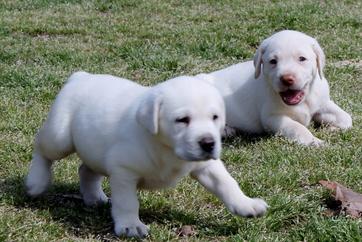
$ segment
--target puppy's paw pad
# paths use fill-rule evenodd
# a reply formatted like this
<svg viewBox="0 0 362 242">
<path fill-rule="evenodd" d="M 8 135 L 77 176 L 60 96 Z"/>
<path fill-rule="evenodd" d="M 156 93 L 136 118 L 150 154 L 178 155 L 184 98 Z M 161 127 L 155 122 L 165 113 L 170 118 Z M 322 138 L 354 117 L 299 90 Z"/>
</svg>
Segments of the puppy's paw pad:
<svg viewBox="0 0 362 242">
<path fill-rule="evenodd" d="M 140 238 L 145 238 L 148 234 L 149 229 L 148 226 L 147 226 L 141 222 L 135 222 L 131 223 L 125 223 L 119 224 L 115 226 L 115 233 L 119 236 L 133 237 Z"/>
</svg>

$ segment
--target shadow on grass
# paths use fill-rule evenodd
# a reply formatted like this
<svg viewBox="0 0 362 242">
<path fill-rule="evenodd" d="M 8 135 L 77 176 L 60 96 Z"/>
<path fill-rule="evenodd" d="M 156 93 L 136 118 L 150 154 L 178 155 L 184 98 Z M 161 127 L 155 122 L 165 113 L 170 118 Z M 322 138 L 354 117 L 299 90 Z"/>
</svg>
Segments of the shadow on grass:
<svg viewBox="0 0 362 242">
<path fill-rule="evenodd" d="M 244 132 L 239 130 L 235 130 L 236 133 L 234 135 L 226 137 L 223 137 L 222 142 L 223 140 L 223 144 L 227 146 L 240 147 L 246 146 L 251 144 L 255 144 L 263 140 L 272 138 L 273 137 L 278 136 L 273 134 L 265 132 L 258 134 Z M 331 128 L 327 125 L 316 122 L 311 122 L 311 123 L 310 127 L 306 127 L 310 130 L 313 130 L 318 131 L 327 130 L 327 131 Z M 287 140 L 289 139 L 284 138 Z"/>
<path fill-rule="evenodd" d="M 223 140 L 222 140 L 224 145 L 229 146 L 240 147 L 252 144 L 255 144 L 261 141 L 261 140 L 273 137 L 273 135 L 266 133 L 261 134 L 257 134 L 245 133 L 241 131 L 236 131 L 235 135 L 223 138 Z"/>
<path fill-rule="evenodd" d="M 24 208 L 38 211 L 42 211 L 41 216 L 48 216 L 53 220 L 65 225 L 69 233 L 73 234 L 78 237 L 89 238 L 90 234 L 96 238 L 102 240 L 110 240 L 117 239 L 113 231 L 113 223 L 110 211 L 110 204 L 96 207 L 89 207 L 85 206 L 79 192 L 79 184 L 75 183 L 65 184 L 57 183 L 52 185 L 49 191 L 45 194 L 38 198 L 31 198 L 26 195 L 24 184 L 24 177 L 18 177 L 4 179 L 0 186 L 0 201 L 20 209 Z M 209 235 L 226 236 L 238 233 L 238 224 L 221 224 L 213 221 L 213 218 L 206 218 L 200 219 L 197 215 L 184 212 L 168 206 L 160 206 L 156 204 L 149 204 L 146 209 L 141 206 L 140 213 L 140 218 L 146 224 L 153 223 L 171 225 L 171 227 L 178 228 L 182 225 L 194 225 L 201 231 L 207 231 L 205 235 Z"/>
</svg>

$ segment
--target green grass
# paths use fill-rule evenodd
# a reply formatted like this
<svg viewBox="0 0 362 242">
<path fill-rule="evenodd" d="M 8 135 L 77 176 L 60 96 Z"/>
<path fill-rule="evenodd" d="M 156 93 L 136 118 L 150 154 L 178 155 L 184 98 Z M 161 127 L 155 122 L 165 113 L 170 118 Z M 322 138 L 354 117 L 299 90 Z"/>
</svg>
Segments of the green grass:
<svg viewBox="0 0 362 242">
<path fill-rule="evenodd" d="M 113 234 L 109 205 L 98 208 L 87 208 L 77 196 L 68 196 L 78 193 L 77 169 L 79 162 L 75 155 L 55 165 L 55 178 L 54 185 L 45 197 L 34 200 L 29 199 L 24 192 L 23 182 L 31 157 L 33 137 L 45 118 L 52 101 L 66 79 L 73 71 L 82 70 L 98 73 L 107 73 L 131 79 L 146 85 L 151 85 L 175 76 L 211 71 L 251 58 L 261 40 L 278 30 L 293 29 L 305 32 L 317 38 L 326 52 L 327 62 L 325 73 L 330 82 L 332 98 L 353 116 L 354 127 L 345 133 L 329 131 L 325 129 L 316 129 L 312 132 L 329 143 L 328 147 L 318 148 L 302 147 L 277 137 L 241 137 L 225 141 L 222 158 L 247 195 L 265 197 L 271 208 L 265 217 L 254 219 L 237 218 L 228 213 L 222 204 L 193 180 L 186 178 L 174 189 L 152 192 L 141 192 L 141 219 L 151 226 L 151 234 L 148 239 L 153 241 L 178 240 L 175 230 L 183 225 L 192 225 L 197 233 L 187 240 L 196 241 L 362 241 L 362 220 L 352 219 L 342 214 L 334 217 L 325 216 L 326 202 L 330 194 L 316 183 L 321 179 L 335 180 L 362 193 L 362 137 L 361 24 L 362 1 L 268 1 L 264 0 L 246 1 L 217 1 L 213 0 L 191 1 L 169 1 L 155 0 L 133 1 L 80 1 L 32 0 L 16 1 L 4 0 L 0 4 L 0 241 L 118 240 Z M 334 65 L 343 60 L 360 63 L 358 65 Z M 109 184 L 104 182 L 105 191 L 109 194 Z"/>
</svg>

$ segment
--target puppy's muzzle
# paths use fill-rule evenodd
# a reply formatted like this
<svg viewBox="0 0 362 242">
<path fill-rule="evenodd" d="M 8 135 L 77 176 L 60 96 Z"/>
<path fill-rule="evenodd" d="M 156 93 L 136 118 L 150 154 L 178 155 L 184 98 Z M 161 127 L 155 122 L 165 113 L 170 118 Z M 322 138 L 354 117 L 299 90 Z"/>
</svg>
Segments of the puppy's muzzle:
<svg viewBox="0 0 362 242">
<path fill-rule="evenodd" d="M 200 147 L 204 152 L 208 153 L 212 153 L 215 147 L 215 142 L 214 138 L 210 136 L 206 136 L 206 137 L 201 138 L 198 143 Z"/>
</svg>

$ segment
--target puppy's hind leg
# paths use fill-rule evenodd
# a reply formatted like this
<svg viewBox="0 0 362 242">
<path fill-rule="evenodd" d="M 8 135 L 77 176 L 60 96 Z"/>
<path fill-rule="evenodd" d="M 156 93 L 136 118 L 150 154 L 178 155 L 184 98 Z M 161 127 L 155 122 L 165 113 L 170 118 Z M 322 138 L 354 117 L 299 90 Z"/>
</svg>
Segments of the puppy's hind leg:
<svg viewBox="0 0 362 242">
<path fill-rule="evenodd" d="M 31 160 L 30 170 L 26 180 L 27 194 L 33 197 L 36 197 L 40 195 L 46 191 L 49 186 L 51 182 L 51 171 L 52 161 L 46 158 L 39 153 L 35 151 L 33 155 L 32 162 Z"/>
<path fill-rule="evenodd" d="M 78 172 L 80 177 L 80 190 L 83 197 L 84 203 L 89 206 L 91 206 L 103 204 L 108 202 L 108 198 L 104 193 L 102 189 L 102 182 L 104 177 L 101 175 L 94 172 L 84 164 L 82 164 L 79 168 Z"/>
<path fill-rule="evenodd" d="M 58 160 L 64 158 L 69 154 L 73 152 L 71 146 L 69 147 L 64 146 L 61 139 L 60 141 L 52 137 L 53 134 L 50 132 L 45 132 L 44 126 L 39 132 L 35 140 L 35 148 L 33 154 L 29 172 L 26 181 L 27 192 L 29 196 L 35 197 L 39 196 L 47 190 L 51 183 L 52 177 L 52 165 L 54 162 L 54 160 Z"/>
<path fill-rule="evenodd" d="M 35 143 L 34 150 L 29 172 L 26 181 L 27 193 L 31 196 L 35 197 L 40 195 L 45 192 L 51 183 L 52 173 L 51 167 L 54 160 L 59 160 L 74 152 L 74 149 L 70 133 L 69 120 L 62 115 L 62 110 L 58 108 L 56 104 L 55 107 L 48 119 L 38 133 L 35 139 Z"/>
</svg>

